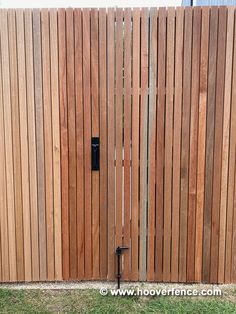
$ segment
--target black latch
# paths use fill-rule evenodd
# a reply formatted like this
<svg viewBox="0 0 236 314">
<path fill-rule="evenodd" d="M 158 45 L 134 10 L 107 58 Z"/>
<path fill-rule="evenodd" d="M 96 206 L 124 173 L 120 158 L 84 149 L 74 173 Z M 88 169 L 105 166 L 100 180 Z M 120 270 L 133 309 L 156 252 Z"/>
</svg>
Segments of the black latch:
<svg viewBox="0 0 236 314">
<path fill-rule="evenodd" d="M 124 250 L 130 249 L 127 247 L 120 247 L 119 245 L 116 249 L 116 252 L 115 253 L 117 257 L 117 262 L 118 262 L 117 266 L 118 270 L 117 268 L 118 271 L 116 277 L 117 279 L 118 289 L 120 289 L 120 281 L 121 277 L 120 262 L 120 258 Z"/>
<path fill-rule="evenodd" d="M 99 141 L 99 137 L 92 137 L 91 148 L 91 152 L 92 156 L 91 157 L 92 165 L 92 169 L 93 171 L 97 171 L 99 170 L 100 160 L 100 152 Z"/>
</svg>

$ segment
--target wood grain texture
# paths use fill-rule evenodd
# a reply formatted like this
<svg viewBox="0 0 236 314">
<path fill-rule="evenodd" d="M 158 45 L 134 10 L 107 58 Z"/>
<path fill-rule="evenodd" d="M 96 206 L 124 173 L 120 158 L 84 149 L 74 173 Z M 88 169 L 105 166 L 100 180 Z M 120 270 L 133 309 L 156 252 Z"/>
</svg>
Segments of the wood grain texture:
<svg viewBox="0 0 236 314">
<path fill-rule="evenodd" d="M 218 20 L 218 12 L 217 8 L 211 8 L 210 19 L 209 49 L 209 56 L 212 56 L 209 60 L 208 71 L 208 84 L 207 107 L 207 119 L 206 142 L 205 172 L 205 188 L 204 211 L 204 219 L 203 254 L 203 258 L 202 281 L 209 281 L 210 277 L 210 253 L 211 231 L 211 219 L 212 197 L 213 175 L 213 152 L 214 130 L 215 108 L 215 91 L 216 69 L 217 42 Z"/>
<path fill-rule="evenodd" d="M 155 149 L 156 139 L 156 93 L 157 71 L 157 41 L 156 43 L 157 35 L 157 10 L 153 8 L 150 11 L 150 43 L 149 62 L 150 66 L 149 71 L 149 99 L 148 122 L 148 248 L 147 279 L 150 280 L 154 280 L 154 251 L 155 219 L 155 165 L 156 153 Z"/>
<path fill-rule="evenodd" d="M 236 140 L 236 92 L 235 94 L 236 78 L 235 74 L 236 68 L 236 49 L 235 51 L 236 43 L 236 39 L 234 35 L 234 42 L 233 65 L 232 93 L 231 113 L 230 115 L 231 117 L 230 126 L 229 153 L 228 184 L 227 207 L 226 232 L 226 240 L 225 247 L 226 245 L 225 260 L 225 277 L 224 282 L 228 283 L 232 281 L 235 282 L 235 273 L 234 266 L 232 263 L 234 257 L 232 254 L 232 248 L 235 250 L 235 237 L 235 233 L 233 227 L 235 226 L 234 203 L 235 205 L 234 197 L 235 175 L 235 170 L 236 164 L 235 166 Z M 234 33 L 236 29 L 236 25 L 234 23 Z M 234 270 L 231 277 L 231 272 L 232 268 Z M 234 239 L 232 244 L 232 242 L 232 234 Z"/>
<path fill-rule="evenodd" d="M 52 114 L 51 91 L 51 82 L 50 59 L 50 39 L 49 18 L 49 14 L 48 9 L 43 9 L 41 12 L 42 38 L 42 71 L 43 93 L 43 103 L 44 125 L 44 143 L 45 165 L 45 195 L 46 215 L 47 249 L 47 275 L 49 280 L 53 280 L 54 278 L 54 221 L 53 217 L 54 213 L 53 186 L 53 161 L 52 124 Z"/>
<path fill-rule="evenodd" d="M 170 281 L 171 261 L 171 224 L 172 202 L 172 159 L 173 149 L 172 151 L 173 143 L 173 102 L 174 80 L 174 44 L 175 22 L 175 12 L 174 8 L 168 8 L 167 19 L 167 43 L 166 50 L 167 48 L 166 65 L 166 96 L 165 125 L 165 149 L 164 156 L 165 160 L 164 181 L 164 222 L 163 255 L 164 256 L 163 263 L 163 281 Z"/>
<path fill-rule="evenodd" d="M 230 118 L 231 100 L 232 72 L 233 46 L 234 42 L 233 38 L 234 26 L 234 8 L 228 8 L 227 27 L 226 57 L 225 72 L 224 100 L 223 128 L 222 158 L 221 188 L 220 207 L 220 215 L 219 238 L 219 252 L 218 275 L 218 282 L 224 282 L 225 249 L 226 227 L 227 199 L 227 194 L 228 188 L 227 184 L 228 178 L 229 151 L 229 138 Z"/>
<path fill-rule="evenodd" d="M 99 78 L 98 71 L 98 56 L 99 52 L 98 47 L 98 40 L 99 36 L 98 29 L 98 10 L 94 8 L 91 12 L 91 89 L 92 97 L 91 101 L 92 113 L 92 137 L 99 137 L 99 113 L 98 90 L 98 82 Z M 93 279 L 99 278 L 100 269 L 99 250 L 100 252 L 99 239 L 99 171 L 93 171 L 92 174 L 92 235 L 93 273 Z"/>
<path fill-rule="evenodd" d="M 84 161 L 85 181 L 84 185 L 85 191 L 85 201 L 84 205 L 85 211 L 85 269 L 85 278 L 91 278 L 92 274 L 92 251 L 91 220 L 91 113 L 90 90 L 91 86 L 90 85 L 90 42 L 86 39 L 90 37 L 90 13 L 89 9 L 85 9 L 87 10 L 83 10 L 83 91 L 84 113 L 84 122 L 85 126 L 84 133 Z M 101 209 L 101 203 L 100 206 Z"/>
<path fill-rule="evenodd" d="M 138 275 L 139 233 L 139 116 L 140 112 L 139 107 L 139 94 L 140 74 L 139 76 L 140 68 L 140 35 L 139 37 L 140 29 L 140 9 L 133 9 L 133 30 L 132 53 L 133 57 L 132 68 L 132 153 L 132 162 L 131 193 L 131 256 L 132 269 L 131 276 L 131 280 L 138 280 Z"/>
<path fill-rule="evenodd" d="M 52 113 L 52 140 L 53 148 L 52 146 L 53 166 L 53 189 L 54 211 L 54 245 L 55 267 L 55 274 L 54 278 L 57 280 L 62 280 L 62 248 L 61 241 L 62 243 L 61 232 L 61 171 L 60 167 L 61 163 L 60 154 L 60 119 L 59 96 L 59 86 L 58 81 L 59 77 L 58 62 L 58 33 L 57 14 L 57 10 L 53 9 L 49 11 L 50 26 L 50 50 L 51 72 L 51 91 Z"/>
<path fill-rule="evenodd" d="M 123 52 L 122 54 L 123 46 L 123 9 L 116 9 L 116 31 L 115 35 L 116 40 L 115 51 L 116 80 L 115 91 L 116 95 L 115 100 L 115 113 L 116 117 L 115 126 L 116 130 L 115 139 L 116 161 L 116 180 L 115 185 L 116 189 L 115 194 L 121 196 L 116 198 L 116 237 L 115 246 L 122 246 L 123 243 L 122 238 L 122 200 L 123 196 L 122 189 L 122 142 L 123 138 L 122 127 L 123 104 L 122 106 L 123 94 L 123 75 L 122 71 L 123 65 Z"/>
<path fill-rule="evenodd" d="M 193 13 L 193 27 L 192 50 L 192 73 L 191 96 L 190 131 L 190 141 L 189 164 L 189 169 L 188 212 L 188 224 L 187 253 L 187 281 L 193 282 L 195 278 L 195 243 L 196 221 L 196 213 L 197 191 L 197 162 L 198 140 L 198 121 L 199 91 L 199 80 L 200 50 L 201 22 L 201 8 L 196 8 Z"/>
<path fill-rule="evenodd" d="M 4 114 L 3 100 L 2 79 L 3 81 L 2 72 L 2 59 L 1 57 L 0 68 L 0 102 L 1 100 L 0 109 L 0 144 L 2 148 L 0 155 L 0 173 L 1 177 L 0 184 L 0 222 L 1 230 L 0 228 L 1 244 L 1 251 L 2 269 L 2 273 L 1 280 L 6 282 L 10 280 L 9 263 L 9 252 L 8 229 L 7 207 L 6 184 L 6 162 L 5 147 Z M 2 33 L 2 21 L 0 25 Z M 2 19 L 2 15 L 0 15 L 0 19 Z M 2 41 L 1 44 L 2 46 Z"/>
<path fill-rule="evenodd" d="M 148 24 L 149 14 L 148 9 L 142 8 L 141 13 L 141 52 L 140 57 L 141 65 L 140 65 L 142 74 L 140 83 L 141 83 L 140 113 L 140 240 L 139 273 L 139 280 L 142 281 L 146 280 L 146 271 L 147 263 L 146 265 L 147 243 L 147 149 L 148 139 L 147 135 L 148 129 L 147 121 L 148 117 Z"/>
<path fill-rule="evenodd" d="M 17 279 L 23 281 L 25 277 L 24 260 L 24 249 L 23 226 L 23 205 L 22 201 L 21 166 L 20 122 L 19 104 L 18 85 L 18 70 L 17 61 L 16 24 L 16 16 L 14 10 L 9 10 L 8 13 L 9 40 L 10 64 L 11 95 L 12 109 L 12 124 L 13 146 L 13 153 L 14 175 L 14 182 L 15 180 L 14 189 L 15 206 L 16 232 L 16 237 L 18 240 L 16 246 Z"/>
<path fill-rule="evenodd" d="M 67 9 L 66 12 L 66 42 L 67 64 L 66 62 L 67 70 L 67 91 L 68 113 L 68 132 L 69 162 L 69 224 L 70 260 L 70 279 L 77 279 L 77 227 L 76 220 L 77 222 L 76 203 L 76 140 L 75 117 L 75 100 L 74 79 L 75 81 L 74 72 L 74 16 L 73 9 Z"/>
<path fill-rule="evenodd" d="M 200 72 L 199 99 L 198 137 L 198 141 L 197 182 L 197 193 L 196 216 L 196 225 L 195 248 L 195 280 L 199 283 L 202 279 L 202 265 L 203 243 L 203 218 L 204 202 L 204 198 L 205 184 L 204 186 L 205 178 L 205 163 L 206 141 L 206 123 L 207 103 L 208 71 L 208 54 L 209 32 L 209 15 L 210 11 L 209 8 L 203 8 L 202 11 L 202 19 L 201 42 Z"/>
<path fill-rule="evenodd" d="M 100 231 L 100 277 L 105 280 L 107 276 L 107 246 L 108 242 L 107 231 L 107 86 L 106 75 L 107 77 L 106 61 L 107 57 L 106 46 L 107 45 L 106 40 L 106 9 L 100 9 L 99 12 L 99 83 L 100 95 L 99 99 L 100 121 Z"/>
<path fill-rule="evenodd" d="M 186 281 L 187 271 L 187 226 L 188 204 L 188 197 L 189 175 L 189 159 L 190 122 L 191 100 L 191 79 L 192 41 L 192 8 L 186 8 L 185 13 L 185 17 L 184 44 L 183 67 L 183 97 L 182 120 L 182 128 L 181 155 L 181 185 L 180 208 L 180 229 L 179 266 L 179 281 L 182 282 Z"/>
<path fill-rule="evenodd" d="M 180 199 L 180 170 L 181 148 L 181 139 L 182 105 L 182 87 L 183 75 L 182 68 L 183 60 L 182 56 L 183 46 L 183 36 L 184 14 L 184 9 L 179 7 L 176 11 L 176 29 L 175 46 L 176 44 L 175 53 L 175 77 L 174 110 L 173 143 L 173 184 L 172 207 L 172 231 L 171 254 L 171 281 L 176 282 L 178 281 L 178 276 L 179 268 L 178 270 L 179 244 L 179 221 Z"/>
<path fill-rule="evenodd" d="M 10 281 L 17 281 L 16 256 L 15 228 L 15 210 L 14 187 L 14 173 L 13 169 L 12 132 L 12 109 L 10 89 L 10 75 L 9 70 L 10 64 L 9 51 L 8 28 L 8 23 L 7 10 L 2 10 L 1 13 L 0 23 L 1 33 L 1 45 L 2 67 L 2 85 L 3 99 L 4 127 L 5 143 L 6 177 L 6 188 L 7 204 L 8 226 L 9 255 L 9 261 Z"/>
<path fill-rule="evenodd" d="M 115 84 L 114 77 L 115 69 L 114 56 L 115 52 L 114 31 L 114 20 L 115 14 L 114 9 L 108 9 L 107 22 L 107 88 L 108 92 L 107 95 L 107 100 L 108 108 L 107 106 L 108 123 L 107 121 L 108 132 L 107 136 L 108 140 L 108 200 L 108 262 L 108 279 L 115 279 L 115 213 L 115 168 L 114 164 L 115 156 L 115 118 L 114 95 L 114 91 Z"/>
<path fill-rule="evenodd" d="M 210 276 L 210 282 L 218 282 L 218 266 L 219 244 L 219 227 L 220 223 L 219 219 L 220 213 L 220 200 L 221 178 L 222 156 L 223 120 L 224 108 L 224 88 L 225 66 L 225 57 L 226 39 L 227 13 L 226 8 L 219 8 L 219 15 L 218 38 L 217 70 L 216 81 L 216 91 L 215 114 L 215 121 L 216 129 L 215 127 L 214 146 L 214 156 L 213 177 L 212 212 L 211 244 L 211 262 L 210 267 L 211 271 Z"/>
<path fill-rule="evenodd" d="M 130 247 L 130 219 L 131 197 L 131 175 L 130 171 L 131 149 L 131 85 L 131 9 L 125 9 L 124 12 L 124 246 Z M 131 267 L 131 258 L 130 249 L 124 252 L 124 279 L 129 279 L 130 275 Z"/>
<path fill-rule="evenodd" d="M 34 49 L 33 47 L 34 55 L 34 79 L 35 101 L 36 139 L 37 168 L 38 199 L 38 209 L 39 231 L 40 236 L 39 239 L 39 250 L 40 280 L 46 280 L 47 276 L 47 267 L 46 232 L 46 224 L 45 201 L 45 173 L 44 150 L 44 132 L 43 109 L 42 82 L 42 66 L 41 43 L 41 25 L 40 20 L 41 18 L 39 10 L 33 10 L 33 41 Z"/>
<path fill-rule="evenodd" d="M 155 259 L 156 281 L 162 281 L 163 277 L 163 243 L 164 203 L 164 199 L 163 195 L 164 191 L 164 123 L 165 101 L 165 79 L 166 71 L 165 67 L 166 57 L 166 8 L 160 8 L 158 16 L 158 51 L 157 56 L 158 60 L 157 79 L 157 91 L 158 95 L 157 104 L 157 122 L 156 149 L 156 182 L 159 184 L 156 184 L 156 240 Z"/>
<path fill-rule="evenodd" d="M 75 44 L 75 66 L 77 70 L 75 74 L 76 116 L 76 131 L 77 153 L 77 235 L 78 243 L 77 241 L 78 259 L 78 279 L 82 279 L 84 275 L 84 243 L 85 239 L 84 232 L 84 132 L 83 109 L 83 96 L 82 89 L 83 85 L 82 64 L 82 11 L 78 9 L 74 10 Z"/>
</svg>

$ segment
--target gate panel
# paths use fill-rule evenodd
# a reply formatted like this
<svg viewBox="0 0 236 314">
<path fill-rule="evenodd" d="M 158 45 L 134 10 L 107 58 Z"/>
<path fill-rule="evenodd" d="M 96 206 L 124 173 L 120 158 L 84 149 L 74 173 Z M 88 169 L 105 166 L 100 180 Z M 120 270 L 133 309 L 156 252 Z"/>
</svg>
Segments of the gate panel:
<svg viewBox="0 0 236 314">
<path fill-rule="evenodd" d="M 117 272 L 116 246 L 128 247 L 122 258 L 122 279 L 135 281 L 194 282 L 235 282 L 236 186 L 235 182 L 236 116 L 235 104 L 236 40 L 235 7 L 185 8 L 102 9 L 1 10 L 0 15 L 0 204 L 0 281 L 89 280 L 114 280 Z M 92 170 L 92 138 L 99 138 L 100 161 L 98 170 Z"/>
</svg>

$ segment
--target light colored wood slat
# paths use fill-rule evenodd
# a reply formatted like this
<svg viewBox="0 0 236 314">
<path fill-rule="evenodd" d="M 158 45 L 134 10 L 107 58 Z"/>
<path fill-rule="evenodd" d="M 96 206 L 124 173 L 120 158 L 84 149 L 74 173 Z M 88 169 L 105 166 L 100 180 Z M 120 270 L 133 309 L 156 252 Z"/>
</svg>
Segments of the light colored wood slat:
<svg viewBox="0 0 236 314">
<path fill-rule="evenodd" d="M 200 50 L 201 26 L 201 8 L 196 8 L 193 13 L 193 28 L 192 51 L 192 71 L 191 98 L 190 128 L 190 141 L 189 164 L 189 175 L 188 208 L 188 227 L 187 231 L 188 235 L 187 242 L 187 282 L 193 282 L 195 278 L 195 248 L 196 216 L 197 188 L 197 158 L 198 146 L 200 150 L 202 148 L 198 144 L 198 117 L 199 95 L 199 80 Z"/>
<path fill-rule="evenodd" d="M 182 56 L 183 46 L 183 35 L 184 13 L 184 8 L 176 8 L 176 24 L 175 47 L 175 83 L 174 106 L 174 118 L 173 141 L 173 183 L 172 206 L 172 231 L 171 254 L 171 281 L 176 282 L 178 281 L 178 271 L 179 243 L 179 217 L 180 195 L 180 169 L 181 147 L 181 127 L 182 105 L 182 85 L 183 77 L 182 68 L 183 60 Z"/>
<path fill-rule="evenodd" d="M 225 76 L 224 96 L 223 133 L 222 156 L 222 162 L 221 185 L 220 210 L 219 242 L 219 252 L 218 275 L 218 282 L 223 283 L 224 281 L 225 252 L 226 226 L 227 193 L 228 188 L 227 184 L 228 182 L 229 146 L 229 138 L 230 116 L 231 99 L 232 77 L 232 69 L 233 47 L 234 23 L 234 8 L 228 8 L 227 27 L 227 36 L 226 53 Z"/>
<path fill-rule="evenodd" d="M 133 10 L 132 14 L 133 20 L 133 28 L 132 51 L 132 55 L 133 59 L 132 66 L 132 87 L 133 91 L 132 100 L 132 153 L 131 151 L 132 162 L 131 191 L 131 233 L 131 262 L 132 270 L 130 278 L 133 280 L 138 280 L 138 265 L 139 231 L 139 85 L 140 79 L 139 75 L 140 65 L 140 10 L 137 8 Z"/>
<path fill-rule="evenodd" d="M 158 52 L 157 87 L 158 91 L 157 108 L 157 126 L 156 149 L 156 215 L 156 233 L 155 262 L 156 280 L 162 281 L 163 275 L 163 219 L 164 201 L 163 197 L 164 187 L 164 121 L 165 99 L 165 78 L 166 46 L 166 8 L 160 8 L 158 18 Z"/>
<path fill-rule="evenodd" d="M 1 250 L 2 272 L 1 280 L 6 282 L 9 281 L 10 276 L 9 267 L 9 243 L 8 236 L 7 209 L 6 186 L 7 186 L 6 181 L 6 164 L 5 145 L 4 114 L 3 98 L 2 81 L 2 55 L 1 53 L 0 68 L 0 144 L 2 148 L 0 154 L 0 179 L 1 177 L 0 184 L 0 228 Z M 0 13 L 0 31 L 2 34 L 2 16 Z M 2 41 L 1 44 L 2 47 Z"/>
<path fill-rule="evenodd" d="M 58 71 L 58 40 L 57 9 L 51 9 L 49 13 L 50 23 L 50 36 L 51 78 L 51 90 L 52 112 L 52 126 L 53 148 L 53 181 L 54 203 L 54 244 L 55 266 L 55 280 L 62 280 L 62 248 L 61 225 L 61 175 L 60 142 L 60 121 L 59 100 Z"/>
<path fill-rule="evenodd" d="M 219 219 L 220 213 L 221 178 L 222 156 L 223 123 L 224 105 L 224 89 L 225 67 L 226 34 L 227 18 L 227 7 L 223 8 L 219 8 L 218 42 L 217 66 L 216 87 L 215 117 L 215 121 L 216 129 L 215 127 L 214 146 L 214 155 L 213 178 L 213 185 L 212 218 L 211 241 L 211 248 L 210 281 L 214 283 L 218 281 L 218 267 L 219 245 L 219 227 L 220 223 Z"/>
<path fill-rule="evenodd" d="M 66 9 L 66 42 L 67 64 L 67 90 L 68 112 L 68 136 L 69 158 L 69 230 L 70 252 L 70 279 L 77 279 L 77 229 L 76 196 L 76 147 L 75 112 L 75 101 L 74 78 L 74 22 L 73 9 Z"/>
<path fill-rule="evenodd" d="M 141 13 L 141 74 L 141 92 L 140 115 L 140 231 L 139 272 L 139 280 L 142 281 L 146 280 L 146 271 L 147 239 L 146 240 L 147 234 L 147 148 L 147 134 L 148 104 L 148 24 L 149 12 L 147 8 L 142 8 Z"/>
<path fill-rule="evenodd" d="M 82 11 L 79 9 L 75 9 L 74 14 L 75 41 L 75 68 L 77 69 L 75 73 L 75 84 L 76 106 L 76 130 L 77 152 L 77 226 L 78 268 L 78 279 L 82 279 L 84 276 L 84 240 L 85 242 L 84 233 L 84 133 L 83 110 L 83 99 L 82 88 L 83 84 L 82 77 Z"/>
<path fill-rule="evenodd" d="M 131 200 L 131 174 L 130 169 L 131 149 L 130 144 L 131 146 L 131 9 L 128 8 L 124 10 L 124 246 L 130 248 L 124 252 L 124 272 L 123 279 L 130 279 L 131 264 L 130 241 L 130 224 L 131 216 L 130 218 Z"/>
<path fill-rule="evenodd" d="M 174 44 L 175 22 L 175 8 L 168 8 L 167 15 L 167 41 L 166 72 L 166 100 L 165 123 L 165 159 L 164 182 L 164 227 L 163 250 L 163 281 L 170 281 L 171 261 L 171 223 L 172 201 L 172 158 L 173 150 L 172 152 L 173 138 L 173 107 L 174 75 Z"/>
<path fill-rule="evenodd" d="M 49 14 L 48 9 L 42 9 L 41 14 L 42 36 L 42 71 L 43 93 L 43 103 L 44 125 L 44 143 L 45 165 L 45 187 L 46 221 L 47 243 L 47 280 L 54 280 L 54 222 L 53 220 L 54 216 L 53 208 L 54 210 L 53 195 L 53 154 L 52 131 L 52 114 L 51 91 L 51 80 L 50 61 L 50 57 L 49 18 Z"/>
<path fill-rule="evenodd" d="M 1 14 L 0 22 L 1 32 L 2 73 L 2 82 L 3 100 L 4 122 L 5 139 L 6 171 L 6 181 L 7 203 L 8 227 L 9 254 L 10 281 L 17 281 L 16 262 L 16 253 L 15 230 L 15 220 L 14 177 L 13 169 L 12 132 L 12 117 L 11 106 L 10 91 L 9 54 L 8 27 L 7 10 L 2 10 L 0 14 Z"/>
<path fill-rule="evenodd" d="M 235 181 L 234 176 L 236 169 L 235 161 L 236 147 L 236 48 L 235 50 L 236 44 L 236 37 L 234 36 L 234 42 L 233 65 L 233 78 L 232 83 L 231 108 L 230 119 L 231 117 L 230 126 L 229 151 L 228 180 L 227 208 L 226 229 L 226 241 L 225 245 L 226 249 L 225 256 L 225 276 L 224 283 L 230 283 L 231 281 L 235 282 L 235 269 L 231 269 L 235 266 L 232 263 L 234 257 L 232 254 L 235 248 L 235 233 L 233 227 L 233 221 L 235 221 L 234 208 L 234 187 Z M 234 22 L 234 35 L 236 30 L 236 25 Z M 233 236 L 233 242 L 231 241 Z M 231 270 L 233 271 L 231 275 Z"/>
<path fill-rule="evenodd" d="M 23 206 L 22 201 L 21 166 L 21 158 L 20 135 L 19 105 L 18 84 L 17 54 L 16 31 L 16 18 L 14 10 L 9 10 L 8 13 L 9 40 L 10 64 L 11 95 L 12 109 L 12 124 L 13 146 L 13 153 L 14 175 L 14 190 L 15 204 L 16 226 L 16 253 L 17 275 L 17 280 L 23 281 L 25 277 L 24 268 L 24 249 L 23 226 Z"/>
<path fill-rule="evenodd" d="M 200 69 L 199 104 L 199 112 L 198 135 L 198 145 L 197 178 L 197 193 L 196 216 L 196 226 L 195 249 L 195 281 L 201 282 L 202 278 L 202 252 L 203 230 L 203 217 L 204 201 L 204 197 L 205 165 L 205 153 L 206 149 L 205 145 L 206 139 L 206 129 L 207 95 L 207 88 L 208 66 L 208 54 L 209 32 L 209 8 L 202 8 L 201 45 Z"/>
<path fill-rule="evenodd" d="M 233 215 L 232 238 L 232 252 L 231 259 L 232 257 L 231 264 L 231 271 L 230 282 L 235 283 L 236 281 L 236 157 L 235 160 L 235 165 L 234 184 L 234 194 Z"/>
<path fill-rule="evenodd" d="M 149 67 L 149 100 L 148 123 L 148 241 L 147 274 L 147 280 L 154 280 L 154 262 L 155 250 L 154 246 L 155 242 L 155 186 L 156 179 L 155 175 L 156 161 L 155 163 L 156 157 L 156 103 L 156 93 L 157 71 L 157 41 L 156 43 L 157 35 L 157 16 L 158 12 L 156 8 L 152 8 L 150 11 L 150 38 Z"/>
<path fill-rule="evenodd" d="M 115 214 L 115 168 L 114 164 L 115 156 L 115 118 L 114 95 L 114 77 L 115 73 L 114 62 L 114 50 L 115 46 L 114 39 L 114 9 L 108 9 L 107 22 L 107 88 L 108 120 L 108 181 L 108 240 L 108 279 L 110 280 L 115 279 Z"/>
<path fill-rule="evenodd" d="M 102 279 L 107 279 L 107 241 L 108 243 L 107 234 L 107 111 L 106 88 L 106 49 L 106 9 L 100 9 L 99 12 L 99 71 L 100 93 L 100 99 L 99 97 L 100 105 L 100 169 L 100 231 L 100 271 L 100 275 Z"/>
<path fill-rule="evenodd" d="M 29 167 L 28 144 L 28 134 L 27 115 L 26 82 L 26 75 L 25 52 L 24 20 L 23 10 L 17 10 L 16 13 L 17 42 L 18 75 L 19 87 L 19 97 L 20 119 L 20 128 L 21 146 L 21 150 L 22 182 L 22 189 L 23 211 L 23 218 L 24 240 L 24 251 L 25 273 L 25 280 L 30 281 L 32 277 L 31 250 L 31 228 L 30 205 L 30 197 L 29 174 Z"/>
<path fill-rule="evenodd" d="M 86 8 L 83 12 L 83 81 L 84 121 L 85 128 L 84 131 L 84 146 L 85 186 L 85 227 L 86 225 L 85 232 L 85 278 L 90 279 L 92 276 L 92 254 L 91 219 L 91 113 L 90 90 L 91 86 L 90 85 L 90 41 L 87 39 L 90 38 L 90 10 Z M 100 204 L 100 210 L 102 207 L 100 202 Z"/>
<path fill-rule="evenodd" d="M 187 220 L 188 198 L 188 188 L 189 182 L 188 178 L 189 172 L 189 153 L 190 123 L 190 113 L 191 91 L 191 58 L 192 36 L 192 8 L 185 8 L 185 22 L 184 39 L 183 82 L 183 98 L 182 131 L 181 154 L 181 185 L 180 208 L 180 236 L 179 259 L 179 282 L 186 282 L 187 251 Z"/>
<path fill-rule="evenodd" d="M 59 91 L 60 113 L 61 153 L 61 189 L 62 193 L 61 197 L 62 207 L 62 272 L 64 281 L 69 279 L 69 209 L 69 174 L 68 169 L 69 165 L 68 154 L 68 111 L 67 98 L 67 94 L 66 59 L 66 32 L 65 9 L 58 9 L 58 38 L 59 44 L 58 48 L 59 52 Z"/>
<path fill-rule="evenodd" d="M 122 246 L 122 200 L 123 196 L 122 189 L 122 118 L 123 112 L 122 107 L 123 91 L 123 72 L 122 74 L 123 62 L 122 54 L 123 48 L 123 10 L 119 8 L 116 11 L 116 32 L 115 36 L 116 40 L 116 47 L 115 45 L 116 53 L 115 57 L 116 59 L 116 73 L 115 82 L 116 80 L 115 93 L 116 93 L 115 100 L 116 130 L 115 140 L 116 160 L 116 180 L 115 185 L 116 189 L 115 193 L 120 196 L 116 198 L 116 236 L 115 247 Z"/>
<path fill-rule="evenodd" d="M 99 137 L 99 117 L 98 94 L 98 62 L 99 64 L 98 55 L 98 36 L 99 38 L 98 29 L 98 9 L 92 9 L 91 12 L 91 88 L 92 98 L 91 102 L 92 110 L 92 137 Z M 92 240 L 93 272 L 93 279 L 99 278 L 100 263 L 99 262 L 99 214 L 99 171 L 93 171 L 92 174 Z"/>
<path fill-rule="evenodd" d="M 218 9 L 214 7 L 215 8 L 211 8 L 210 17 L 210 27 L 209 50 L 209 55 L 210 57 L 208 63 L 208 86 L 207 109 L 207 125 L 206 138 L 205 181 L 205 189 L 204 210 L 203 251 L 203 259 L 202 280 L 209 282 L 210 274 L 210 252 L 211 230 L 211 218 L 212 196 L 212 191 L 213 161 L 213 144 L 214 134 L 215 100 L 215 90 L 216 68 L 217 39 L 218 23 Z"/>
<path fill-rule="evenodd" d="M 32 261 L 32 280 L 39 281 L 39 245 L 38 210 L 37 187 L 37 172 L 36 157 L 36 153 L 35 112 L 34 87 L 34 73 L 33 66 L 34 68 L 33 57 L 33 47 L 32 24 L 32 12 L 30 9 L 26 9 L 24 14 L 25 18 L 25 40 L 26 66 L 26 82 L 28 118 L 28 132 L 29 166 L 30 194 L 31 221 L 31 239 Z"/>
<path fill-rule="evenodd" d="M 37 167 L 38 200 L 38 209 L 39 231 L 39 252 L 40 274 L 40 280 L 46 280 L 47 276 L 47 261 L 46 238 L 46 224 L 45 201 L 45 173 L 44 150 L 44 133 L 43 110 L 42 83 L 42 66 L 41 43 L 41 34 L 40 11 L 36 9 L 37 10 L 33 10 L 33 39 L 34 49 L 33 47 L 34 55 L 34 72 L 35 106 L 36 136 Z"/>
</svg>

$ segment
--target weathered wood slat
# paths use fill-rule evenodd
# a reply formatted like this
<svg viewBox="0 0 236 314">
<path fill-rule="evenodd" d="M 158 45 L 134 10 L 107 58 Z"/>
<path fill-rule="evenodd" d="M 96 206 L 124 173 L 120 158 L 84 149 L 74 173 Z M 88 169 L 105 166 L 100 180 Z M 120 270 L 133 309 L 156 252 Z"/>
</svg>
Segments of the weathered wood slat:
<svg viewBox="0 0 236 314">
<path fill-rule="evenodd" d="M 133 58 L 132 67 L 132 87 L 133 91 L 132 104 L 132 160 L 131 193 L 131 261 L 132 265 L 131 278 L 133 280 L 138 280 L 138 260 L 139 236 L 138 238 L 139 230 L 139 112 L 140 114 L 139 106 L 139 102 L 140 66 L 140 9 L 133 9 L 133 29 L 132 54 Z"/>
<path fill-rule="evenodd" d="M 203 8 L 202 11 L 202 19 L 201 42 L 200 72 L 200 81 L 199 86 L 200 92 L 199 99 L 199 103 L 198 144 L 199 150 L 198 148 L 197 175 L 197 193 L 196 216 L 196 226 L 195 249 L 195 281 L 200 282 L 202 279 L 202 265 L 203 243 L 203 212 L 204 208 L 205 176 L 205 163 L 206 141 L 206 124 L 207 102 L 208 70 L 208 54 L 209 32 L 209 18 L 210 12 L 209 8 Z"/>
<path fill-rule="evenodd" d="M 155 227 L 155 174 L 155 167 L 156 169 L 155 160 L 156 154 L 155 150 L 156 136 L 156 93 L 157 71 L 157 45 L 156 41 L 157 35 L 157 10 L 154 8 L 150 10 L 150 43 L 149 62 L 150 66 L 149 71 L 149 88 L 150 92 L 149 97 L 148 124 L 148 247 L 147 280 L 154 280 L 154 257 L 155 247 L 154 243 Z"/>
<path fill-rule="evenodd" d="M 142 281 L 146 280 L 147 256 L 147 190 L 147 152 L 148 136 L 147 138 L 148 126 L 147 122 L 148 116 L 148 51 L 148 26 L 149 12 L 147 8 L 142 8 L 141 13 L 141 48 L 140 59 L 141 63 L 140 67 L 142 74 L 140 79 L 141 87 L 140 112 L 140 231 L 139 272 L 139 280 Z"/>
</svg>

